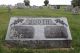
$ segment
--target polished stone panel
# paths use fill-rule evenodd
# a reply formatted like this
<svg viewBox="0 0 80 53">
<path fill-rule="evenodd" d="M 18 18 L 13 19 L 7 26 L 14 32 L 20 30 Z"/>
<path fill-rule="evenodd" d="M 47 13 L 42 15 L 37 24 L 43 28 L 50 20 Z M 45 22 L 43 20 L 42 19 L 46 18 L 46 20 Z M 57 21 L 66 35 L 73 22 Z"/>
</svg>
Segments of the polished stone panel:
<svg viewBox="0 0 80 53">
<path fill-rule="evenodd" d="M 46 26 L 45 29 L 45 34 L 46 38 L 67 38 L 68 36 L 66 28 L 63 26 Z"/>
</svg>

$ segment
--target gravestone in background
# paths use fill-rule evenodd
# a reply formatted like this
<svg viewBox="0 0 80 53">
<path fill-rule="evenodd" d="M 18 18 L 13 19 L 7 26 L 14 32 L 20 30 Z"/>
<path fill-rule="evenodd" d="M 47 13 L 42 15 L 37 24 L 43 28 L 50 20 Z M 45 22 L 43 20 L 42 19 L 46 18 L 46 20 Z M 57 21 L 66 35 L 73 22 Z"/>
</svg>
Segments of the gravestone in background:
<svg viewBox="0 0 80 53">
<path fill-rule="evenodd" d="M 65 6 L 64 10 L 67 11 L 72 11 L 73 7 L 74 6 L 69 5 L 67 6 Z"/>
<path fill-rule="evenodd" d="M 68 23 L 66 18 L 62 17 L 57 18 L 53 17 L 45 17 L 47 18 L 41 17 L 11 17 L 7 33 L 6 37 L 5 41 L 6 39 L 6 43 L 12 46 L 16 46 L 30 48 L 70 48 L 71 46 L 72 37 L 71 36 Z"/>
<path fill-rule="evenodd" d="M 16 8 L 21 9 L 26 8 L 25 4 L 23 3 L 17 3 L 15 6 Z"/>
<path fill-rule="evenodd" d="M 76 15 L 79 14 L 79 7 L 78 6 L 72 9 L 72 14 Z"/>
</svg>

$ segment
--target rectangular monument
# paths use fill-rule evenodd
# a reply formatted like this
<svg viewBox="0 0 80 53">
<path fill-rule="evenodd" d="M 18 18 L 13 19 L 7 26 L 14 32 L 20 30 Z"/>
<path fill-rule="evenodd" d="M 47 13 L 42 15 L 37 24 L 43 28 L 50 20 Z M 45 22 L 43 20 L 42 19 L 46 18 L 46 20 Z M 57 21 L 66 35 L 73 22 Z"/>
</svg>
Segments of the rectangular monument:
<svg viewBox="0 0 80 53">
<path fill-rule="evenodd" d="M 11 45 L 12 46 L 17 46 L 29 48 L 70 48 L 71 47 L 71 43 L 72 39 L 71 34 L 70 32 L 68 23 L 66 18 L 64 17 L 57 17 L 59 18 L 51 17 L 45 17 L 47 18 L 41 17 L 11 17 L 10 22 L 8 28 L 7 34 L 5 39 L 7 44 Z"/>
</svg>

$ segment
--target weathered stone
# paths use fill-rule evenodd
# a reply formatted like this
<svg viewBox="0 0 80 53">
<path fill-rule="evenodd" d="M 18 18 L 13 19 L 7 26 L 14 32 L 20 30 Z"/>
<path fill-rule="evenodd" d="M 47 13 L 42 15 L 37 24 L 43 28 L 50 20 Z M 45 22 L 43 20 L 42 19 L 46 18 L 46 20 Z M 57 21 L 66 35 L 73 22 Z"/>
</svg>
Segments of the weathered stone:
<svg viewBox="0 0 80 53">
<path fill-rule="evenodd" d="M 47 26 L 46 28 L 45 26 L 45 34 L 46 38 L 67 38 L 68 35 L 67 32 L 66 28 L 62 26 L 53 26 L 55 27 L 51 26 Z"/>
<path fill-rule="evenodd" d="M 15 37 L 20 38 L 33 38 L 34 32 L 34 28 L 30 26 L 15 26 L 10 29 L 15 32 L 12 34 L 14 35 L 13 38 Z"/>
<path fill-rule="evenodd" d="M 16 6 L 15 7 L 19 9 L 27 8 L 26 7 L 24 3 L 18 3 L 14 5 Z"/>
<path fill-rule="evenodd" d="M 78 6 L 72 9 L 72 14 L 76 15 L 79 14 L 79 7 Z"/>
<path fill-rule="evenodd" d="M 64 10 L 67 11 L 72 11 L 73 8 L 74 7 L 69 5 L 65 7 Z"/>
<path fill-rule="evenodd" d="M 68 22 L 67 24 L 67 19 L 65 18 L 59 17 L 61 18 L 42 18 L 38 17 L 40 18 L 35 17 L 37 18 L 27 17 L 12 17 L 10 21 L 6 37 L 6 39 L 5 39 L 7 43 L 8 44 L 15 47 L 16 46 L 30 48 L 70 48 L 71 46 L 71 42 L 72 40 L 70 32 Z"/>
</svg>

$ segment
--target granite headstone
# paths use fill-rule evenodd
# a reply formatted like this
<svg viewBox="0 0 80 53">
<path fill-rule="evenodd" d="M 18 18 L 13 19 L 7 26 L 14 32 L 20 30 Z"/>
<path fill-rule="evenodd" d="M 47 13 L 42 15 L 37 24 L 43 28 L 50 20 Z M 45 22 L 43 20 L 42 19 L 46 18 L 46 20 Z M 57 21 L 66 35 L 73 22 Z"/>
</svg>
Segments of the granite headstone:
<svg viewBox="0 0 80 53">
<path fill-rule="evenodd" d="M 57 18 L 53 17 L 45 17 L 47 18 L 41 17 L 11 17 L 7 33 L 5 40 L 6 40 L 6 43 L 12 46 L 17 46 L 29 48 L 70 48 L 71 47 L 71 43 L 72 39 L 71 34 L 70 32 L 68 23 L 66 18 L 64 17 Z"/>
</svg>

